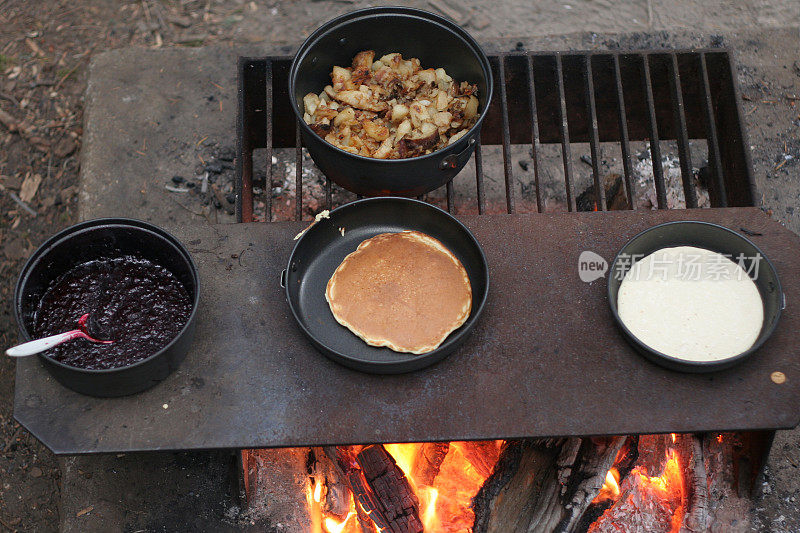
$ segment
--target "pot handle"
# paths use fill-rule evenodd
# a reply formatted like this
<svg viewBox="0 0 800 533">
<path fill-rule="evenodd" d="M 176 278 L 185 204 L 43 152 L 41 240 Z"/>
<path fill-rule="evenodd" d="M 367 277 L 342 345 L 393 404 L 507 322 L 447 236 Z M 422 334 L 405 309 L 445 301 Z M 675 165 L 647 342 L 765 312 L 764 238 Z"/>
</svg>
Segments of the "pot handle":
<svg viewBox="0 0 800 533">
<path fill-rule="evenodd" d="M 476 144 L 476 140 L 474 136 L 468 140 L 466 147 L 462 151 L 457 154 L 451 154 L 443 158 L 439 165 L 441 170 L 447 170 L 457 168 L 458 160 Z"/>
<path fill-rule="evenodd" d="M 280 284 L 281 288 L 286 288 L 286 280 L 287 270 L 285 269 L 283 269 L 281 273 Z"/>
</svg>

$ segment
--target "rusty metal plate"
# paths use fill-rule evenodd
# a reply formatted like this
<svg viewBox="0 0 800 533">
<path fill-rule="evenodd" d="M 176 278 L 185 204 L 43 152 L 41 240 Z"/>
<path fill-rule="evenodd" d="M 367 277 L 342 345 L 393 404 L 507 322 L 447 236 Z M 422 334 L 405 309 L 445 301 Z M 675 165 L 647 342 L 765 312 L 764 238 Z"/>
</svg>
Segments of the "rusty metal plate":
<svg viewBox="0 0 800 533">
<path fill-rule="evenodd" d="M 181 367 L 159 386 L 132 397 L 105 400 L 82 396 L 57 385 L 33 357 L 18 361 L 14 417 L 54 452 L 67 454 L 153 450 L 274 447 L 358 443 L 790 428 L 800 422 L 800 360 L 797 356 L 800 291 L 800 238 L 754 207 L 706 210 L 514 215 L 488 215 L 462 218 L 486 250 L 492 286 L 484 315 L 463 347 L 441 363 L 409 375 L 375 376 L 346 369 L 318 353 L 295 325 L 278 282 L 300 224 L 294 223 L 188 226 L 175 231 L 197 258 L 203 290 L 196 342 Z M 589 249 L 608 259 L 632 236 L 655 223 L 694 218 L 748 231 L 751 239 L 773 260 L 782 281 L 788 303 L 775 334 L 755 356 L 732 369 L 708 375 L 690 375 L 663 369 L 640 357 L 616 330 L 607 304 L 605 280 L 581 283 L 577 270 L 578 255 Z M 774 371 L 787 377 L 781 385 L 770 380 Z"/>
</svg>

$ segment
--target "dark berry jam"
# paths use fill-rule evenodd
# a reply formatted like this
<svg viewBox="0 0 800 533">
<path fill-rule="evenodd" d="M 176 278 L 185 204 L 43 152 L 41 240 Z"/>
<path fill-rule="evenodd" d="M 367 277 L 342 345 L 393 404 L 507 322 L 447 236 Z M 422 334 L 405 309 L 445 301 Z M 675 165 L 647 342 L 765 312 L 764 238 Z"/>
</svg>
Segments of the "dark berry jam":
<svg viewBox="0 0 800 533">
<path fill-rule="evenodd" d="M 41 300 L 35 316 L 35 336 L 42 337 L 78 328 L 78 320 L 85 312 L 90 314 L 87 326 L 89 335 L 102 340 L 114 340 L 113 344 L 99 344 L 83 339 L 69 341 L 45 352 L 48 356 L 67 365 L 87 369 L 111 369 L 130 365 L 151 356 L 174 339 L 189 319 L 191 311 L 191 301 L 186 289 L 170 271 L 148 260 L 132 256 L 98 259 L 78 265 L 61 276 L 50 285 Z"/>
</svg>

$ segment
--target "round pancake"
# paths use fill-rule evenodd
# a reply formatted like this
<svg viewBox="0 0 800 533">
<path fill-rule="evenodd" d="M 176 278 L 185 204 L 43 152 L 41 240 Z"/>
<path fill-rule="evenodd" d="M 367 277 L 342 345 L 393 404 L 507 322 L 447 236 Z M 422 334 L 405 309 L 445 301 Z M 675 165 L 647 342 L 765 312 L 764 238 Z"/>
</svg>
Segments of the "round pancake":
<svg viewBox="0 0 800 533">
<path fill-rule="evenodd" d="M 471 313 L 472 293 L 469 278 L 462 264 L 442 243 L 426 234 L 415 231 L 404 231 L 397 233 L 384 233 L 363 241 L 356 250 L 345 258 L 328 282 L 326 290 L 326 299 L 336 320 L 370 345 L 387 347 L 395 351 L 419 354 L 430 352 L 439 346 L 451 332 L 460 327 Z"/>
<path fill-rule="evenodd" d="M 741 266 L 721 254 L 701 248 L 682 246 L 661 249 L 636 262 L 623 279 L 618 291 L 618 313 L 625 326 L 643 343 L 669 356 L 691 361 L 717 361 L 735 356 L 749 349 L 757 339 L 763 325 L 763 304 L 758 288 Z"/>
</svg>

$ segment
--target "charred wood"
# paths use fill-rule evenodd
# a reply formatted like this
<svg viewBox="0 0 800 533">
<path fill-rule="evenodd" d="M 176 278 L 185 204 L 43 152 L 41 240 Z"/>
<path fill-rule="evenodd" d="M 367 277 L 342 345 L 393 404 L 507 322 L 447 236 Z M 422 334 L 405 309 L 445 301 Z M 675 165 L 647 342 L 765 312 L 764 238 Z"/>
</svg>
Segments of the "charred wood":
<svg viewBox="0 0 800 533">
<path fill-rule="evenodd" d="M 421 486 L 432 486 L 443 462 L 449 450 L 450 446 L 449 442 L 433 442 L 423 444 L 419 450 L 415 462 L 412 475 L 413 479 Z"/>
<path fill-rule="evenodd" d="M 476 519 L 473 530 L 478 533 L 517 531 L 526 532 L 552 531 L 565 532 L 575 531 L 584 513 L 601 488 L 607 474 L 624 442 L 625 437 L 546 440 L 540 439 L 509 442 L 504 449 L 494 470 L 473 501 Z"/>
<path fill-rule="evenodd" d="M 622 210 L 629 209 L 624 182 L 620 174 L 612 173 L 605 176 L 604 181 L 605 196 L 608 210 Z M 576 207 L 577 211 L 596 211 L 600 209 L 598 200 L 596 198 L 594 188 L 594 183 L 576 197 Z"/>
<path fill-rule="evenodd" d="M 419 513 L 419 500 L 407 479 L 392 457 L 381 444 L 364 447 L 357 457 L 357 461 L 361 469 L 367 487 L 353 488 L 354 494 L 371 493 L 374 497 L 368 502 L 359 500 L 379 529 L 388 529 L 394 533 L 421 533 L 423 528 Z M 372 516 L 376 511 L 377 517 Z"/>
<path fill-rule="evenodd" d="M 487 477 L 491 474 L 500 454 L 500 447 L 497 441 L 464 441 L 462 442 L 454 442 L 453 445 L 458 448 L 465 458 L 482 477 Z"/>
<path fill-rule="evenodd" d="M 654 491 L 648 481 L 648 477 L 637 469 L 623 479 L 620 489 L 620 499 L 589 527 L 588 533 L 620 533 L 620 531 L 632 531 L 654 533 L 666 533 L 671 531 L 674 513 L 679 510 L 681 503 L 680 493 L 673 494 L 665 491 Z M 673 498 L 669 496 L 678 496 Z"/>
<path fill-rule="evenodd" d="M 704 461 L 702 441 L 700 436 L 691 434 L 677 435 L 676 442 L 676 450 L 682 470 L 683 480 L 683 486 L 684 514 L 680 533 L 699 533 L 707 531 L 709 527 L 709 511 L 708 488 L 706 470 Z"/>
<path fill-rule="evenodd" d="M 323 488 L 322 511 L 327 514 L 335 516 L 340 519 L 344 519 L 350 511 L 351 492 L 345 477 L 337 464 L 320 448 L 312 448 L 313 462 L 312 467 L 312 476 L 322 483 Z"/>
</svg>

